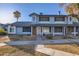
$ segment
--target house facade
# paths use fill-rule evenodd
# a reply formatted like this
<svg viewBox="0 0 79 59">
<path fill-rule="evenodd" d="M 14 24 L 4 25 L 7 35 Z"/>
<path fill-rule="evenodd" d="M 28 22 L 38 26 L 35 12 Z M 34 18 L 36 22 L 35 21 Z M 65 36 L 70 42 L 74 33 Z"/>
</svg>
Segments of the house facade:
<svg viewBox="0 0 79 59">
<path fill-rule="evenodd" d="M 64 36 L 68 34 L 70 34 L 74 36 L 77 36 L 79 31 L 79 22 L 76 18 L 74 21 L 74 18 L 72 16 L 68 15 L 45 15 L 41 13 L 42 14 L 31 13 L 33 14 L 28 15 L 31 17 L 32 21 L 30 22 L 17 22 L 10 24 L 7 26 L 7 30 L 8 34 L 12 34 L 23 35 L 29 35 L 34 36 L 47 34 L 48 36 L 49 34 L 53 36 L 58 36 L 56 35 L 60 36 Z"/>
</svg>

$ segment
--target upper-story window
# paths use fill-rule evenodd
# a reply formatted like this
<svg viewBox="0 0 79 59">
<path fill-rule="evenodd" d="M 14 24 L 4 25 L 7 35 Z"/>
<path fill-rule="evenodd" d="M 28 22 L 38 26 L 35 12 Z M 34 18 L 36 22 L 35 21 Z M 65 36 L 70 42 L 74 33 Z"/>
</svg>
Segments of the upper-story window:
<svg viewBox="0 0 79 59">
<path fill-rule="evenodd" d="M 40 18 L 39 16 L 39 21 L 49 21 L 49 17 L 45 17 L 41 16 Z"/>
<path fill-rule="evenodd" d="M 55 21 L 65 21 L 65 17 L 55 17 Z"/>
</svg>

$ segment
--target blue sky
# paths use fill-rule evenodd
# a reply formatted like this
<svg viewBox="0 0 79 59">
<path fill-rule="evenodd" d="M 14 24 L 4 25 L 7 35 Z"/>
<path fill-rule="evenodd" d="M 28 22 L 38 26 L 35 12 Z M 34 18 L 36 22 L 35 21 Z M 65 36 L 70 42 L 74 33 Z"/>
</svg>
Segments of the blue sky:
<svg viewBox="0 0 79 59">
<path fill-rule="evenodd" d="M 54 3 L 24 3 L 26 4 L 23 3 L 19 4 L 21 3 L 13 4 L 9 4 L 11 3 L 7 4 L 0 4 L 0 23 L 11 23 L 16 21 L 16 20 L 13 16 L 13 12 L 17 10 L 20 12 L 21 12 L 21 18 L 20 16 L 19 21 L 31 21 L 31 19 L 28 15 L 33 12 L 40 14 L 38 13 L 42 12 L 44 14 L 58 14 L 58 11 L 61 11 L 61 14 L 66 14 L 64 10 L 64 8 L 60 7 L 59 4 L 54 4 L 56 3 L 52 4 Z"/>
</svg>

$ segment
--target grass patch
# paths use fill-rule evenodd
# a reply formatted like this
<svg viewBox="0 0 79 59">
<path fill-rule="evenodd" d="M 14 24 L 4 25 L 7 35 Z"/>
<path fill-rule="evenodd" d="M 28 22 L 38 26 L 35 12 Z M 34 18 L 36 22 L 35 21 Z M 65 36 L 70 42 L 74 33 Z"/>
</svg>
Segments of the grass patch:
<svg viewBox="0 0 79 59">
<path fill-rule="evenodd" d="M 66 44 L 62 44 L 64 45 L 45 45 L 45 47 L 46 47 L 59 50 L 71 53 L 76 54 L 78 54 L 79 56 L 79 45 L 75 44 L 70 44 L 72 45 Z"/>
<path fill-rule="evenodd" d="M 31 46 L 27 45 L 29 46 L 23 46 L 19 45 L 21 46 L 4 46 L 0 47 L 0 56 L 4 56 L 2 55 L 7 56 L 45 56 L 47 55 L 36 51 L 35 52 L 35 48 Z"/>
</svg>

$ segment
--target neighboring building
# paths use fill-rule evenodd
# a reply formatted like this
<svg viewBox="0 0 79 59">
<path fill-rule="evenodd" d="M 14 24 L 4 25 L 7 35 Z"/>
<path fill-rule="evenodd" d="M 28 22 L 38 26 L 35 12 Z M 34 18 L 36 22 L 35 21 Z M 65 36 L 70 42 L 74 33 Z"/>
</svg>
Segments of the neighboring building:
<svg viewBox="0 0 79 59">
<path fill-rule="evenodd" d="M 2 29 L 7 30 L 5 28 L 5 24 L 1 24 L 0 22 L 0 28 L 4 28 Z"/>
<path fill-rule="evenodd" d="M 25 35 L 34 35 L 38 36 L 36 35 L 50 34 L 53 36 L 58 35 L 64 35 L 64 36 L 69 32 L 67 31 L 71 31 L 71 33 L 74 37 L 75 36 L 77 35 L 79 31 L 78 32 L 79 25 L 79 21 L 74 21 L 74 19 L 69 15 L 45 15 L 41 13 L 42 14 L 31 13 L 33 14 L 28 15 L 32 18 L 32 22 L 16 22 L 8 25 L 7 30 L 9 35 L 10 34 Z"/>
</svg>

